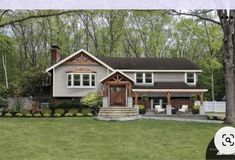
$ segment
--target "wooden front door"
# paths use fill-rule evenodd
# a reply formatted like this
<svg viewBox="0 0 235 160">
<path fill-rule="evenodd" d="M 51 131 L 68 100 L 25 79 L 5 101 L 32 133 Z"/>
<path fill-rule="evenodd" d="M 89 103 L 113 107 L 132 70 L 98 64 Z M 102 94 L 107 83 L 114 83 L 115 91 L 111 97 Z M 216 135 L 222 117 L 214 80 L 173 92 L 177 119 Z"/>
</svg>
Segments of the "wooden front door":
<svg viewBox="0 0 235 160">
<path fill-rule="evenodd" d="M 124 85 L 125 86 L 121 86 L 117 85 L 119 86 L 110 86 L 110 105 L 113 106 L 126 106 L 126 86 Z"/>
</svg>

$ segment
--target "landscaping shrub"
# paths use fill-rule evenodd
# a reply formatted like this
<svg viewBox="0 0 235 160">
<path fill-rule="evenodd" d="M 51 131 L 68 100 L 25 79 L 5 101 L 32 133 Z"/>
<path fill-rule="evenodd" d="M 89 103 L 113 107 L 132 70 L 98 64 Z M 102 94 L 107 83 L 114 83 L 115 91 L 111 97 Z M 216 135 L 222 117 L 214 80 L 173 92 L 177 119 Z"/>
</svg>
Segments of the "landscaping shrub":
<svg viewBox="0 0 235 160">
<path fill-rule="evenodd" d="M 60 108 L 60 109 L 64 109 L 66 113 L 69 109 L 75 108 L 77 109 L 81 108 L 81 103 L 77 101 L 67 100 L 63 102 L 62 102 L 58 104 L 57 104 L 54 102 L 53 101 L 49 103 L 50 110 L 51 109 L 54 113 L 54 110 Z"/>
<path fill-rule="evenodd" d="M 87 116 L 90 112 L 91 114 L 91 110 L 88 108 L 83 108 L 81 112 L 83 115 L 83 116 Z"/>
<path fill-rule="evenodd" d="M 94 112 L 96 115 L 99 111 L 99 109 L 102 103 L 102 97 L 96 92 L 92 92 L 90 93 L 86 96 L 81 99 L 81 102 L 84 107 L 89 107 L 93 113 Z"/>
<path fill-rule="evenodd" d="M 28 117 L 32 117 L 32 114 L 30 113 L 26 113 L 25 116 Z"/>
<path fill-rule="evenodd" d="M 20 112 L 24 115 L 24 116 L 32 111 L 24 109 Z"/>
<path fill-rule="evenodd" d="M 61 114 L 59 113 L 54 113 L 53 117 L 54 116 L 57 117 L 61 117 Z"/>
<path fill-rule="evenodd" d="M 49 109 L 46 108 L 42 110 L 43 117 L 45 114 L 47 114 L 51 115 L 52 111 L 53 110 Z"/>
<path fill-rule="evenodd" d="M 46 117 L 50 117 L 52 115 L 48 113 L 43 113 L 43 116 Z"/>
<path fill-rule="evenodd" d="M 16 113 L 15 116 L 18 117 L 22 117 L 24 115 L 21 113 Z"/>
<path fill-rule="evenodd" d="M 71 117 L 75 114 L 68 112 L 67 114 L 66 112 L 64 116 L 67 117 Z"/>
<path fill-rule="evenodd" d="M 85 116 L 92 117 L 94 115 L 91 113 L 89 113 Z"/>
<path fill-rule="evenodd" d="M 77 113 L 76 116 L 78 117 L 82 117 L 85 116 L 81 113 Z"/>
<path fill-rule="evenodd" d="M 10 113 L 5 113 L 5 117 L 12 117 L 12 114 Z"/>
<path fill-rule="evenodd" d="M 55 113 L 62 115 L 63 115 L 65 111 L 63 110 L 65 109 L 60 108 L 56 108 L 58 109 L 55 109 L 54 113 L 57 114 Z"/>
<path fill-rule="evenodd" d="M 144 105 L 137 105 L 137 106 L 139 109 L 139 113 L 141 114 L 145 114 L 146 113 L 146 109 Z"/>
<path fill-rule="evenodd" d="M 73 109 L 69 109 L 68 112 L 69 113 L 73 113 L 71 114 L 76 115 L 78 113 L 78 109 L 72 108 Z"/>
<path fill-rule="evenodd" d="M 194 114 L 198 114 L 199 113 L 200 105 L 194 105 L 192 109 L 192 113 Z"/>
<path fill-rule="evenodd" d="M 41 117 L 41 114 L 40 113 L 36 113 L 32 115 L 35 117 Z"/>
</svg>

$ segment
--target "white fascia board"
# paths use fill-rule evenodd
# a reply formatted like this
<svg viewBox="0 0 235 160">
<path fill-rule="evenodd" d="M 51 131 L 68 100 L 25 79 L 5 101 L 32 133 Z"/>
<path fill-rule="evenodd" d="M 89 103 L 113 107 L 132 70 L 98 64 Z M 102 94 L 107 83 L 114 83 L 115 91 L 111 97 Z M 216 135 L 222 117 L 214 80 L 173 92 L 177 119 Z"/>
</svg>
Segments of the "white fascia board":
<svg viewBox="0 0 235 160">
<path fill-rule="evenodd" d="M 87 55 L 95 60 L 104 66 L 112 71 L 115 70 L 109 66 L 102 61 L 100 60 L 96 57 L 91 54 L 85 50 L 84 49 L 80 49 L 80 50 L 74 53 L 62 60 L 58 62 L 52 66 L 46 69 L 46 72 L 48 72 L 52 69 L 58 66 L 71 58 L 83 52 L 83 53 L 87 54 Z"/>
<path fill-rule="evenodd" d="M 209 90 L 207 89 L 132 89 L 132 91 L 137 92 L 206 92 Z"/>
<path fill-rule="evenodd" d="M 132 81 L 134 82 L 136 81 L 121 71 L 120 70 L 116 70 L 114 71 L 110 74 L 99 81 L 99 83 L 103 82 L 104 80 L 110 77 L 116 73 L 119 73 L 126 77 Z"/>
<path fill-rule="evenodd" d="M 125 72 L 202 72 L 202 70 L 122 70 L 124 69 L 120 70 L 120 71 Z"/>
</svg>

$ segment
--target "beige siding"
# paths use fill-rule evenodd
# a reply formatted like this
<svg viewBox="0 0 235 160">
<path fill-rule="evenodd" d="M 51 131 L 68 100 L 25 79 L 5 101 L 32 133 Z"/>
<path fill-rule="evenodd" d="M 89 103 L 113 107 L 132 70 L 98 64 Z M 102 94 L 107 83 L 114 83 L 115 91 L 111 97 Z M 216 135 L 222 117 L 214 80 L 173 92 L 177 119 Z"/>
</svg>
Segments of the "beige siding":
<svg viewBox="0 0 235 160">
<path fill-rule="evenodd" d="M 185 73 L 155 73 L 154 76 L 154 81 L 157 82 L 184 82 L 185 80 Z"/>
<path fill-rule="evenodd" d="M 154 75 L 154 82 L 185 82 L 185 73 L 159 73 L 155 72 Z M 125 74 L 126 74 L 133 79 L 135 79 L 135 73 L 133 72 L 125 72 Z"/>
<path fill-rule="evenodd" d="M 86 65 L 82 66 L 83 65 L 61 65 L 56 68 L 55 67 L 55 72 L 54 91 L 54 97 L 82 97 L 86 95 L 90 92 L 95 91 L 101 91 L 101 84 L 98 82 L 102 79 L 106 76 L 107 76 L 108 70 L 104 67 L 100 65 L 89 65 L 91 66 Z M 67 78 L 66 71 L 75 67 L 83 67 L 88 68 L 92 70 L 96 71 L 96 88 L 67 88 Z"/>
</svg>

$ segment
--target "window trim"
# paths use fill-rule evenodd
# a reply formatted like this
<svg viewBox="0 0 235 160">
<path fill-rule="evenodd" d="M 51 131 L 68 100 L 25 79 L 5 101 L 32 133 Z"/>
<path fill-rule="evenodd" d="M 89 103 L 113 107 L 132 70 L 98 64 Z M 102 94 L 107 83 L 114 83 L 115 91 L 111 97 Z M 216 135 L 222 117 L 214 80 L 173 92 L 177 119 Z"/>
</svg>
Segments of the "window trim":
<svg viewBox="0 0 235 160">
<path fill-rule="evenodd" d="M 96 88 L 96 75 L 95 73 L 67 73 L 66 76 L 66 84 L 67 88 Z M 84 74 L 88 74 L 89 76 L 89 86 L 83 86 L 83 76 Z M 74 75 L 80 75 L 80 86 L 74 86 Z M 68 76 L 71 75 L 71 86 L 68 85 Z M 95 84 L 93 87 L 92 84 L 92 75 L 94 75 L 95 80 Z"/>
<path fill-rule="evenodd" d="M 143 79 L 143 83 L 137 83 L 137 72 L 135 72 L 135 74 L 134 79 L 135 77 L 134 81 L 135 79 L 135 84 L 138 85 L 153 85 L 154 83 L 154 73 L 152 72 L 141 72 L 142 74 Z M 152 83 L 146 83 L 146 73 L 151 73 Z M 138 73 L 140 73 L 139 71 Z"/>
<path fill-rule="evenodd" d="M 196 73 L 193 73 L 193 77 L 194 81 L 193 83 L 187 81 L 188 77 L 188 72 L 185 72 L 185 83 L 191 85 L 196 85 L 197 80 Z M 189 74 L 192 74 L 192 72 L 189 72 Z"/>
</svg>

